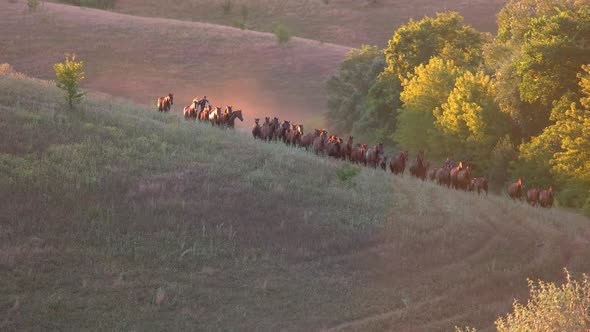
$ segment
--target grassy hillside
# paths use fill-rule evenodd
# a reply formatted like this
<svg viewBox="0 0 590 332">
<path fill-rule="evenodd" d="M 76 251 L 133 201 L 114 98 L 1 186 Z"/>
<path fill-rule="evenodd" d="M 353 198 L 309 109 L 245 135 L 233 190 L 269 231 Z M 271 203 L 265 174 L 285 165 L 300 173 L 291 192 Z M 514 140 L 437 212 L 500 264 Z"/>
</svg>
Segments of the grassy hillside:
<svg viewBox="0 0 590 332">
<path fill-rule="evenodd" d="M 349 48 L 296 38 L 283 47 L 279 46 L 274 35 L 206 24 L 160 19 L 136 17 L 86 8 L 46 3 L 35 13 L 28 13 L 23 2 L 13 4 L 4 2 L 2 6 L 4 15 L 0 30 L 0 62 L 10 62 L 17 70 L 33 76 L 47 79 L 55 77 L 51 65 L 64 59 L 64 53 L 77 53 L 85 62 L 86 74 L 85 87 L 113 95 L 127 98 L 144 105 L 155 105 L 157 97 L 171 92 L 175 93 L 174 111 L 178 113 L 196 97 L 205 95 L 217 105 L 232 104 L 245 111 L 248 127 L 255 117 L 273 113 L 300 123 L 323 113 L 326 103 L 324 89 L 325 81 L 337 68 Z"/>
<path fill-rule="evenodd" d="M 256 142 L 239 132 L 218 130 L 148 110 L 129 102 L 91 94 L 78 113 L 65 113 L 60 93 L 52 84 L 14 74 L 1 74 L 0 79 L 0 212 L 0 330 L 38 330 L 95 328 L 133 330 L 305 330 L 325 328 L 331 330 L 359 330 L 449 331 L 455 324 L 476 326 L 485 331 L 497 316 L 507 311 L 514 297 L 527 295 L 526 278 L 558 279 L 564 266 L 577 273 L 590 270 L 590 222 L 582 216 L 559 210 L 539 210 L 495 196 L 485 198 L 452 191 L 430 184 L 366 169 L 350 182 L 341 182 L 335 172 L 344 164 L 278 145 Z"/>
<path fill-rule="evenodd" d="M 496 32 L 496 15 L 508 0 L 467 0 L 463 1 L 445 0 L 419 0 L 415 1 L 403 0 L 270 0 L 168 0 L 164 1 L 158 0 L 147 1 L 143 0 L 115 0 L 114 11 L 136 15 L 171 18 L 192 21 L 200 21 L 226 25 L 235 25 L 244 22 L 243 7 L 247 8 L 246 25 L 249 29 L 261 31 L 272 31 L 277 21 L 287 25 L 296 36 L 360 48 L 360 44 L 375 44 L 383 47 L 398 26 L 405 23 L 411 18 L 419 19 L 426 15 L 433 15 L 437 12 L 450 10 L 459 12 L 467 22 L 482 31 Z M 228 1 L 232 8 L 226 14 L 224 6 Z"/>
</svg>

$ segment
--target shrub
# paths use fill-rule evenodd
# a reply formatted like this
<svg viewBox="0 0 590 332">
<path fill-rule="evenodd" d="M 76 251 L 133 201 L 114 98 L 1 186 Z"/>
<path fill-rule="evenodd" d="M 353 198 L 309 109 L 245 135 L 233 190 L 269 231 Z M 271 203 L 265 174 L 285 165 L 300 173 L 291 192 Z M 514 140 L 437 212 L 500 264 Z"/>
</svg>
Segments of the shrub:
<svg viewBox="0 0 590 332">
<path fill-rule="evenodd" d="M 337 176 L 340 181 L 351 184 L 354 177 L 355 177 L 360 173 L 361 169 L 358 167 L 351 165 L 347 163 L 338 168 L 337 167 L 336 174 Z"/>
<path fill-rule="evenodd" d="M 29 9 L 30 12 L 35 11 L 38 7 L 40 3 L 40 1 L 38 0 L 27 0 L 27 5 Z"/>
<path fill-rule="evenodd" d="M 101 9 L 110 9 L 114 8 L 115 2 L 115 0 L 61 0 L 61 2 L 70 4 L 82 7 L 89 7 Z"/>
<path fill-rule="evenodd" d="M 66 96 L 65 98 L 68 104 L 70 110 L 72 110 L 75 104 L 79 103 L 85 94 L 85 93 L 81 91 L 79 85 L 80 81 L 84 79 L 83 62 L 76 62 L 76 55 L 66 55 L 66 60 L 62 63 L 58 63 L 53 66 L 57 77 L 57 86 L 66 92 Z"/>
<path fill-rule="evenodd" d="M 529 279 L 530 298 L 526 306 L 514 301 L 514 312 L 509 314 L 504 318 L 500 317 L 495 323 L 498 332 L 525 331 L 535 331 L 539 332 L 550 331 L 590 331 L 590 280 L 587 275 L 583 275 L 581 283 L 572 279 L 569 272 L 565 269 L 566 283 L 560 286 L 540 281 L 536 284 Z"/>
<path fill-rule="evenodd" d="M 226 15 L 230 14 L 232 10 L 233 4 L 231 0 L 225 0 L 221 5 L 224 15 Z"/>
<path fill-rule="evenodd" d="M 280 23 L 276 25 L 274 29 L 274 33 L 278 40 L 279 44 L 283 44 L 287 43 L 290 39 L 291 38 L 291 34 L 288 28 L 284 25 Z"/>
</svg>

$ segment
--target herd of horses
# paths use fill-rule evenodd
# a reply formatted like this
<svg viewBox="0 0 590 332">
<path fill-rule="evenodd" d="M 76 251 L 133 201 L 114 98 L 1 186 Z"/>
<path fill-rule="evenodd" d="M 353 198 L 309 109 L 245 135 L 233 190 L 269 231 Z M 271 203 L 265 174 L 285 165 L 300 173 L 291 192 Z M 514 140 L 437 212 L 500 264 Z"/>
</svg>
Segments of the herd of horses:
<svg viewBox="0 0 590 332">
<path fill-rule="evenodd" d="M 430 164 L 424 157 L 424 151 L 420 150 L 416 157 L 410 161 L 408 151 L 402 151 L 397 156 L 385 157 L 382 141 L 371 147 L 366 144 L 354 143 L 354 136 L 349 136 L 346 140 L 335 135 L 329 135 L 325 129 L 317 129 L 309 133 L 304 133 L 304 127 L 300 124 L 291 124 L 289 120 L 280 122 L 277 117 L 266 117 L 262 125 L 259 118 L 255 118 L 252 130 L 253 138 L 268 142 L 282 142 L 288 146 L 312 150 L 315 154 L 328 156 L 377 169 L 379 167 L 394 174 L 403 176 L 407 167 L 411 176 L 415 177 L 424 181 L 429 180 L 435 182 L 439 185 L 464 191 L 488 194 L 488 178 L 481 176 L 472 176 L 472 165 L 465 164 L 461 161 L 457 162 L 448 159 L 439 167 L 430 168 Z M 202 99 L 195 98 L 190 106 L 184 107 L 184 117 L 188 120 L 193 119 L 208 122 L 213 126 L 217 125 L 233 128 L 236 118 L 243 121 L 242 110 L 235 111 L 228 105 L 222 112 L 221 107 L 213 108 L 204 96 Z M 536 187 L 530 189 L 525 192 L 525 187 L 520 177 L 516 182 L 509 185 L 507 190 L 509 197 L 515 200 L 524 200 L 532 206 L 538 206 L 550 209 L 553 205 L 553 190 L 551 186 L 546 190 Z M 160 97 L 157 104 L 159 112 L 168 112 L 173 104 L 173 94 L 169 93 L 167 97 Z"/>
<path fill-rule="evenodd" d="M 183 108 L 184 118 L 188 120 L 199 120 L 203 122 L 208 122 L 213 126 L 223 126 L 229 128 L 234 128 L 236 118 L 243 122 L 243 114 L 242 110 L 233 111 L 233 105 L 229 105 L 222 111 L 222 107 L 213 107 L 205 96 L 201 99 L 197 98 L 193 99 L 192 104 Z M 173 104 L 174 98 L 173 93 L 169 93 L 166 97 L 159 97 L 157 101 L 157 107 L 159 112 L 168 112 Z"/>
</svg>

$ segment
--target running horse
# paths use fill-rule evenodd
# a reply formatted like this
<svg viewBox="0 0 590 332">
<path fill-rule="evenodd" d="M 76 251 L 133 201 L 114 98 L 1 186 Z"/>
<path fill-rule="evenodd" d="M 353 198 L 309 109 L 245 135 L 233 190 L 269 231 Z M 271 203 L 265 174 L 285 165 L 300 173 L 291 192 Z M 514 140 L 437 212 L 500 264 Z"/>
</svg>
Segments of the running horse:
<svg viewBox="0 0 590 332">
<path fill-rule="evenodd" d="M 169 92 L 168 96 L 164 97 L 159 97 L 157 101 L 157 103 L 158 111 L 162 112 L 166 112 L 170 111 L 171 105 L 173 105 L 173 94 Z"/>
</svg>

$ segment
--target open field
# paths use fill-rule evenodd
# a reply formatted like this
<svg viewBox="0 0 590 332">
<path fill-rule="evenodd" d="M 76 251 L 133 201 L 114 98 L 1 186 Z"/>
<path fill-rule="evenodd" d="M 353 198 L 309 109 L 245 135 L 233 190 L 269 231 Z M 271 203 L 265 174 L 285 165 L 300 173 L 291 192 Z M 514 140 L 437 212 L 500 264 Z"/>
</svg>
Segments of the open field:
<svg viewBox="0 0 590 332">
<path fill-rule="evenodd" d="M 86 76 L 84 87 L 116 96 L 125 97 L 145 105 L 155 105 L 157 97 L 171 92 L 175 93 L 174 111 L 181 112 L 183 106 L 188 105 L 194 97 L 206 95 L 215 105 L 232 104 L 245 110 L 247 125 L 251 125 L 255 116 L 272 115 L 289 118 L 298 123 L 324 112 L 326 101 L 324 90 L 325 81 L 337 68 L 350 48 L 296 38 L 283 47 L 279 46 L 274 35 L 207 24 L 171 20 L 136 17 L 92 9 L 46 3 L 35 13 L 27 13 L 23 3 L 14 4 L 3 1 L 1 7 L 4 13 L 0 29 L 0 62 L 9 62 L 18 70 L 33 76 L 48 79 L 54 79 L 52 64 L 63 60 L 64 53 L 76 53 L 85 62 Z"/>
<path fill-rule="evenodd" d="M 413 0 L 259 0 L 228 0 L 232 5 L 229 13 L 224 13 L 223 5 L 227 0 L 116 0 L 114 11 L 137 15 L 155 17 L 164 17 L 192 21 L 200 21 L 226 25 L 232 25 L 243 22 L 243 6 L 247 8 L 246 26 L 250 29 L 261 31 L 272 31 L 277 22 L 285 23 L 296 36 L 359 48 L 363 44 L 372 44 L 384 47 L 396 28 L 405 23 L 411 18 L 419 19 L 426 15 L 433 15 L 437 12 L 446 11 L 457 11 L 465 18 L 465 22 L 472 25 L 480 31 L 496 32 L 496 15 L 508 0 Z"/>
<path fill-rule="evenodd" d="M 224 131 L 188 122 L 169 114 L 158 114 L 131 102 L 90 94 L 79 113 L 65 113 L 59 92 L 52 84 L 15 75 L 0 75 L 0 325 L 0 330 L 42 330 L 85 329 L 122 330 L 342 330 L 450 331 L 454 325 L 470 324 L 488 332 L 494 319 L 510 308 L 513 298 L 527 295 L 526 278 L 561 279 L 563 266 L 576 274 L 590 271 L 590 223 L 587 218 L 558 209 L 540 210 L 496 196 L 482 197 L 449 190 L 431 184 L 366 169 L 349 183 L 340 182 L 335 171 L 344 164 L 278 145 L 257 142 L 239 132 Z"/>
</svg>

